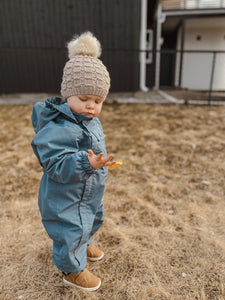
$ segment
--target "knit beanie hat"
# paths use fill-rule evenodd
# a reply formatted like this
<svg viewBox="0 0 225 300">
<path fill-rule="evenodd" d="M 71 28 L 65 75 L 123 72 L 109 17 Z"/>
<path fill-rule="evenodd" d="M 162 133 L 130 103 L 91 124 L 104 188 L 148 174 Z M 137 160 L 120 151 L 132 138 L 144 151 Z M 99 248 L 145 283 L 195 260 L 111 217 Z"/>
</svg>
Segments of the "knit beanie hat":
<svg viewBox="0 0 225 300">
<path fill-rule="evenodd" d="M 84 94 L 95 95 L 105 99 L 108 93 L 110 86 L 110 79 L 109 74 L 106 68 L 100 59 L 97 58 L 101 55 L 101 46 L 98 40 L 90 32 L 86 32 L 79 36 L 75 36 L 68 44 L 68 55 L 70 60 L 65 65 L 63 72 L 63 79 L 61 85 L 61 94 L 65 99 L 71 96 Z"/>
</svg>

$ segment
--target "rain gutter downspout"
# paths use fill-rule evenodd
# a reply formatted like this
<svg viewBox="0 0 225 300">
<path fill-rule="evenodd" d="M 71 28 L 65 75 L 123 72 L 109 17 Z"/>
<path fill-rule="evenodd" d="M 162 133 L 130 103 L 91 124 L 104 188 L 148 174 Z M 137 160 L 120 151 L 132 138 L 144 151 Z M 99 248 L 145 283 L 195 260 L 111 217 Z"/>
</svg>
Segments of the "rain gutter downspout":
<svg viewBox="0 0 225 300">
<path fill-rule="evenodd" d="M 147 86 L 146 85 L 146 43 L 146 38 L 147 18 L 147 0 L 141 0 L 141 21 L 140 39 L 140 52 L 139 56 L 140 62 L 140 81 L 139 86 L 141 91 L 147 92 L 148 90 Z"/>
<path fill-rule="evenodd" d="M 161 35 L 161 30 L 162 24 L 165 20 L 166 16 L 163 12 L 162 14 L 162 7 L 160 3 L 158 5 L 157 12 L 157 16 L 156 41 L 156 52 L 155 71 L 155 84 L 154 89 L 158 90 L 159 89 L 160 81 L 160 68 L 161 50 L 161 46 L 163 41 Z"/>
</svg>

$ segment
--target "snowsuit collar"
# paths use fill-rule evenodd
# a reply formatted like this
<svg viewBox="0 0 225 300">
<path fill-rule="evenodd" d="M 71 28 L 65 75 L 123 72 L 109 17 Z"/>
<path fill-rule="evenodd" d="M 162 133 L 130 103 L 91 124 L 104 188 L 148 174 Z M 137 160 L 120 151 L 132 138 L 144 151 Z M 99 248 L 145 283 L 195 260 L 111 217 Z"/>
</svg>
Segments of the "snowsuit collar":
<svg viewBox="0 0 225 300">
<path fill-rule="evenodd" d="M 63 114 L 66 119 L 68 119 L 73 122 L 78 123 L 82 122 L 83 121 L 90 121 L 92 118 L 76 113 L 74 113 L 71 111 L 69 106 L 67 102 L 64 98 L 56 97 L 51 97 L 46 99 L 44 103 L 39 102 L 34 105 L 32 113 L 32 121 L 34 129 L 36 133 L 51 121 L 55 119 L 61 114 Z"/>
<path fill-rule="evenodd" d="M 46 107 L 47 107 L 51 109 L 53 109 L 52 108 L 64 114 L 66 117 L 71 119 L 77 123 L 78 121 L 71 111 L 69 106 L 67 102 L 64 98 L 56 97 L 52 97 L 45 100 L 45 102 Z"/>
<path fill-rule="evenodd" d="M 72 112 L 74 116 L 78 123 L 85 121 L 89 121 L 93 119 L 94 118 L 90 117 L 74 112 Z"/>
</svg>

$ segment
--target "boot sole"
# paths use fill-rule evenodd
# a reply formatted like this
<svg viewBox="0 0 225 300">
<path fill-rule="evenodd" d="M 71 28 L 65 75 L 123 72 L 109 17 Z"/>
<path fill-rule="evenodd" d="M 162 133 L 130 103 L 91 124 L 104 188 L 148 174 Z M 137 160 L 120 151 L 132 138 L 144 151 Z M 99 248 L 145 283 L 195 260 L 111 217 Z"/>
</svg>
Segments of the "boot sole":
<svg viewBox="0 0 225 300">
<path fill-rule="evenodd" d="M 92 257 L 87 257 L 88 260 L 92 262 L 99 261 L 100 260 L 104 257 L 104 253 L 99 257 L 94 258 Z"/>
<path fill-rule="evenodd" d="M 80 289 L 84 291 L 90 291 L 88 292 L 95 291 L 101 286 L 101 279 L 100 281 L 98 285 L 98 286 L 90 288 L 86 288 L 75 284 L 68 281 L 64 278 L 63 277 L 63 281 L 66 285 L 73 286 Z"/>
</svg>

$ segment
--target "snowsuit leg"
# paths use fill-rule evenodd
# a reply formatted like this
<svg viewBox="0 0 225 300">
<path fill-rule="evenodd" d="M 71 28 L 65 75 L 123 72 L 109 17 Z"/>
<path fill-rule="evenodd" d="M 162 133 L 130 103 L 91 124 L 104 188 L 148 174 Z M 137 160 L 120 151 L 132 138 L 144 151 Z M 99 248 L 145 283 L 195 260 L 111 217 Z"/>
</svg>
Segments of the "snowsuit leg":
<svg viewBox="0 0 225 300">
<path fill-rule="evenodd" d="M 48 232 L 53 240 L 53 254 L 52 256 L 54 264 L 63 272 L 76 273 L 83 271 L 86 266 L 87 259 L 86 254 L 87 243 L 79 244 L 82 237 L 82 231 L 79 226 L 77 226 L 70 224 L 54 223 L 54 231 L 58 227 L 60 234 L 57 236 L 52 236 L 48 227 Z"/>
<path fill-rule="evenodd" d="M 104 220 L 105 214 L 104 210 L 103 203 L 101 202 L 96 213 L 92 229 L 91 234 L 93 236 L 95 234 L 102 224 Z"/>
<path fill-rule="evenodd" d="M 92 241 L 92 237 L 98 230 L 101 226 L 104 220 L 105 214 L 104 210 L 103 203 L 101 202 L 96 213 L 95 218 L 93 224 L 92 230 L 91 232 L 91 236 L 87 243 L 88 247 L 90 245 Z"/>
<path fill-rule="evenodd" d="M 53 244 L 53 262 L 61 271 L 65 272 L 78 273 L 84 270 L 86 266 L 87 258 L 87 246 L 91 243 L 92 237 L 97 231 L 103 223 L 105 214 L 104 209 L 102 202 L 101 202 L 96 212 L 91 231 L 90 233 L 90 237 L 87 242 L 80 243 L 82 236 L 82 230 L 80 230 L 80 226 L 76 228 L 77 227 L 70 224 L 65 225 L 59 223 L 57 224 L 61 227 L 57 229 L 62 233 L 54 239 Z M 54 223 L 54 228 L 55 230 L 57 225 Z"/>
</svg>

